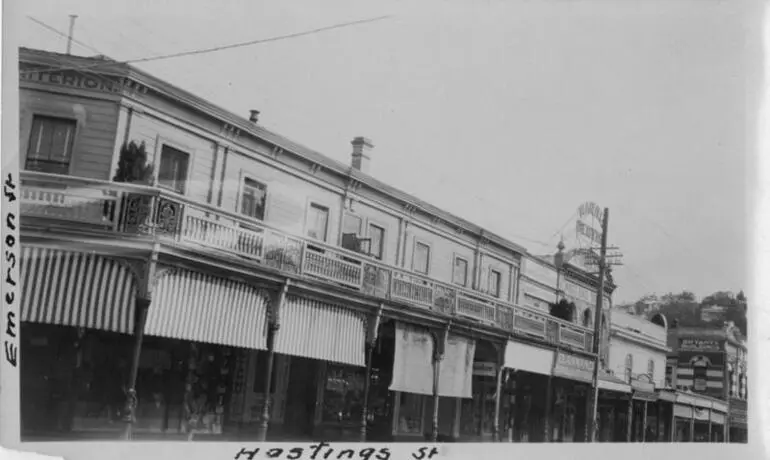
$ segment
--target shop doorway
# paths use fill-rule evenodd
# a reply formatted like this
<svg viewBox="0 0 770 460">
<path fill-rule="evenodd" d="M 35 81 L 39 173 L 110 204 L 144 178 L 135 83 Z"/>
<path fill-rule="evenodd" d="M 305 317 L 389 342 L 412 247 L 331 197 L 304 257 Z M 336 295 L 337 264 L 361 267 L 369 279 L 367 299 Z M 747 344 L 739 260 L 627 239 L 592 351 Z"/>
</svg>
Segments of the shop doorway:
<svg viewBox="0 0 770 460">
<path fill-rule="evenodd" d="M 314 360 L 295 356 L 291 359 L 286 397 L 286 410 L 284 418 L 284 430 L 287 435 L 301 439 L 309 439 L 313 436 L 316 423 L 316 410 L 318 398 L 318 367 L 321 362 Z"/>
<path fill-rule="evenodd" d="M 372 353 L 372 358 L 369 401 L 368 400 L 367 440 L 378 442 L 388 442 L 392 440 L 393 405 L 393 394 L 388 390 L 392 380 L 395 346 L 395 323 L 391 320 L 381 323 L 377 344 Z"/>
</svg>

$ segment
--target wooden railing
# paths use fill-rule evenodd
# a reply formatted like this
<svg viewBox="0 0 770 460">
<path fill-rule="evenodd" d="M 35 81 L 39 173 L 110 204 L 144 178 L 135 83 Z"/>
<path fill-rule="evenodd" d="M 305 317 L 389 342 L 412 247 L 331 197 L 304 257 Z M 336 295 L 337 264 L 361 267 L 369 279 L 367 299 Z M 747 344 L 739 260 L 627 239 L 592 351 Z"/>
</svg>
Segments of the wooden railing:
<svg viewBox="0 0 770 460">
<path fill-rule="evenodd" d="M 274 269 L 343 286 L 370 296 L 393 300 L 498 327 L 518 335 L 541 339 L 562 346 L 591 351 L 592 330 L 555 318 L 542 311 L 508 303 L 480 292 L 435 280 L 400 268 L 384 264 L 364 255 L 307 238 L 296 236 L 247 217 L 194 201 L 164 189 L 136 185 L 30 172 L 22 172 L 21 212 L 24 219 L 43 219 L 47 225 L 72 223 L 98 231 L 120 234 L 124 236 L 151 236 L 162 242 L 237 256 Z"/>
</svg>

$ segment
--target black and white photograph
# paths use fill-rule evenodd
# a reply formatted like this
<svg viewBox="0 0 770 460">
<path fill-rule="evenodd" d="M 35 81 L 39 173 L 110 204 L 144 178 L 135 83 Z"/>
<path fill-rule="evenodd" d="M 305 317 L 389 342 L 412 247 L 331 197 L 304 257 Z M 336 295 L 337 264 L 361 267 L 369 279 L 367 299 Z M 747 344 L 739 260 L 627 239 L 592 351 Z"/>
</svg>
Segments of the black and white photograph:
<svg viewBox="0 0 770 460">
<path fill-rule="evenodd" d="M 10 0 L 3 3 L 3 258 L 2 445 L 17 450 L 82 459 L 143 445 L 195 458 L 427 459 L 532 455 L 545 444 L 616 444 L 635 455 L 656 444 L 668 458 L 701 446 L 702 458 L 764 458 L 768 393 L 759 378 L 769 288 L 759 281 L 762 205 L 765 209 L 760 135 L 764 82 L 763 32 L 764 2 L 751 0 L 629 0 L 223 1 Z M 603 455 L 602 446 L 563 446 L 554 456 Z"/>
</svg>

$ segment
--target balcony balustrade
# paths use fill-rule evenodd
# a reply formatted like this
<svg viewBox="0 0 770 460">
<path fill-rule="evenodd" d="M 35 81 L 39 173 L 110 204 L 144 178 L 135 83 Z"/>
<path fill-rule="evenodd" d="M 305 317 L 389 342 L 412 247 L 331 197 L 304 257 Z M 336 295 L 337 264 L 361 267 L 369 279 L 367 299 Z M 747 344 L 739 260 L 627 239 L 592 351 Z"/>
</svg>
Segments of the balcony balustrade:
<svg viewBox="0 0 770 460">
<path fill-rule="evenodd" d="M 194 201 L 165 189 L 25 171 L 21 175 L 21 213 L 23 218 L 43 220 L 47 227 L 75 225 L 79 228 L 122 237 L 153 237 L 159 242 L 239 257 L 273 269 L 346 287 L 370 296 L 401 302 L 453 316 L 458 316 L 503 329 L 516 335 L 536 338 L 561 346 L 590 351 L 592 344 L 592 330 L 555 318 L 542 311 L 508 303 L 480 292 L 445 283 L 393 266 L 385 264 L 365 255 L 285 232 L 256 220 Z"/>
</svg>

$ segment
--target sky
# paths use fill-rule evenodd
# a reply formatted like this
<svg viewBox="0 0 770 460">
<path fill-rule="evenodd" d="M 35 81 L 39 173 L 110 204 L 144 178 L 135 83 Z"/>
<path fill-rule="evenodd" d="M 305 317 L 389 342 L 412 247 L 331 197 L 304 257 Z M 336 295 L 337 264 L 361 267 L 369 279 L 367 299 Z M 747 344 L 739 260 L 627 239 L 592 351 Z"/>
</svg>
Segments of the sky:
<svg viewBox="0 0 770 460">
<path fill-rule="evenodd" d="M 360 135 L 373 140 L 371 175 L 524 246 L 536 254 L 552 254 L 562 234 L 568 246 L 574 245 L 577 206 L 589 200 L 610 209 L 608 239 L 623 255 L 623 265 L 614 268 L 616 303 L 635 300 L 646 293 L 692 291 L 700 298 L 718 290 L 747 290 L 750 273 L 756 153 L 756 125 L 760 101 L 762 58 L 759 2 L 746 0 L 504 0 L 342 1 L 183 1 L 28 0 L 3 3 L 6 15 L 18 17 L 6 33 L 21 46 L 64 52 L 67 40 L 32 21 L 28 15 L 66 33 L 70 14 L 78 14 L 74 38 L 93 49 L 73 43 L 73 54 L 95 55 L 94 49 L 117 60 L 127 60 L 262 39 L 386 15 L 382 20 L 279 41 L 217 52 L 137 64 L 140 68 L 247 118 L 249 109 L 259 109 L 261 125 L 346 164 L 350 162 L 351 140 Z"/>
</svg>

